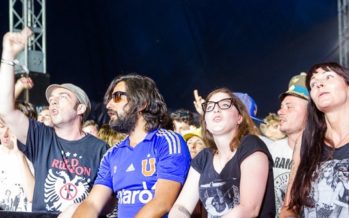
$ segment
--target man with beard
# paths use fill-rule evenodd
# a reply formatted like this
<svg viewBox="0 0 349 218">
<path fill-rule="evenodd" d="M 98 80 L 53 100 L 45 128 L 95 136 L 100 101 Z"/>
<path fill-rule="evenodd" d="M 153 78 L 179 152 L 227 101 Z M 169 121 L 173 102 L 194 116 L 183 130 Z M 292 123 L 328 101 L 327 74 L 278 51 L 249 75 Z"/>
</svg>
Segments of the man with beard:
<svg viewBox="0 0 349 218">
<path fill-rule="evenodd" d="M 182 137 L 178 134 L 161 128 L 166 122 L 168 118 L 166 105 L 153 80 L 145 76 L 133 75 L 126 75 L 115 78 L 110 85 L 105 96 L 108 112 L 111 119 L 110 124 L 115 130 L 129 135 L 126 139 L 110 149 L 103 159 L 93 188 L 89 196 L 78 208 L 74 217 L 97 217 L 112 194 L 116 194 L 118 199 L 118 217 L 165 217 L 175 201 L 188 172 L 190 161 L 190 155 L 187 147 Z"/>
<path fill-rule="evenodd" d="M 20 32 L 14 33 L 8 32 L 3 39 L 3 46 L 0 69 L 0 114 L 2 118 L 21 144 L 17 144 L 19 148 L 33 164 L 35 173 L 35 184 L 32 208 L 33 211 L 48 211 L 54 213 L 58 213 L 64 211 L 67 216 L 71 215 L 78 203 L 84 200 L 92 186 L 97 174 L 98 167 L 104 153 L 107 151 L 108 145 L 102 141 L 82 131 L 82 122 L 87 116 L 91 107 L 89 99 L 84 91 L 80 88 L 72 84 L 52 85 L 47 88 L 46 93 L 46 97 L 49 103 L 49 109 L 53 124 L 52 128 L 27 117 L 19 110 L 15 108 L 14 89 L 14 71 L 16 63 L 14 60 L 18 53 L 24 48 L 27 41 L 31 34 L 30 28 L 26 28 Z"/>
</svg>

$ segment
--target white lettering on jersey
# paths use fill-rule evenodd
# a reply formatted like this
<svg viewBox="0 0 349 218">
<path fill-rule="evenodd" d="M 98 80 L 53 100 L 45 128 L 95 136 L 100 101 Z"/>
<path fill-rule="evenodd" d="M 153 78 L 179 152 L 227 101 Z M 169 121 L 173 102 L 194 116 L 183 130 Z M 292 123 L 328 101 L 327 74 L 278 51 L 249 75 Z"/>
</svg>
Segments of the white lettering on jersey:
<svg viewBox="0 0 349 218">
<path fill-rule="evenodd" d="M 152 190 L 155 190 L 156 182 L 154 185 L 151 189 L 151 190 L 149 190 L 145 181 L 142 182 L 143 188 L 145 190 L 134 190 L 134 191 L 122 189 L 122 190 L 118 192 L 119 205 L 120 204 L 134 204 L 138 202 L 145 204 L 149 202 L 149 201 L 153 199 L 153 195 Z"/>
</svg>

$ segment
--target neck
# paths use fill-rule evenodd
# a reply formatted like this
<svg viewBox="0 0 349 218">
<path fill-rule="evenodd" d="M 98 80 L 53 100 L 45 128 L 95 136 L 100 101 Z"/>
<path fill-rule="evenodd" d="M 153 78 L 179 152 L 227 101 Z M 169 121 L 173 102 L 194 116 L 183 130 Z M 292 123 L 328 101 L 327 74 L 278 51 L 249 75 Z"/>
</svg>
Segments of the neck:
<svg viewBox="0 0 349 218">
<path fill-rule="evenodd" d="M 346 115 L 349 113 L 349 107 L 347 111 L 346 108 L 335 112 L 330 112 L 325 114 L 326 126 L 327 124 L 326 138 L 334 144 L 334 146 L 340 146 L 344 144 L 342 143 L 349 141 L 349 125 L 348 127 L 349 120 L 349 116 Z"/>
<path fill-rule="evenodd" d="M 300 131 L 299 131 L 295 133 L 289 134 L 287 139 L 288 143 L 288 145 L 292 150 L 297 146 L 295 145 L 299 145 L 301 143 L 303 130 L 302 130 Z"/>
<path fill-rule="evenodd" d="M 60 138 L 71 141 L 78 140 L 82 138 L 86 135 L 82 130 L 82 127 L 80 122 L 74 122 L 76 123 L 72 123 L 60 125 L 55 125 L 54 128 L 55 132 Z"/>
<path fill-rule="evenodd" d="M 214 141 L 216 145 L 218 150 L 218 154 L 220 157 L 229 156 L 234 152 L 231 151 L 230 144 L 232 140 L 236 135 L 236 134 L 235 130 L 229 133 L 221 135 L 215 136 L 214 137 Z"/>
<path fill-rule="evenodd" d="M 148 132 L 145 129 L 145 125 L 146 123 L 142 116 L 140 116 L 136 123 L 135 129 L 129 134 L 130 146 L 134 147 L 140 143 L 142 141 L 143 141 L 146 136 Z"/>
</svg>

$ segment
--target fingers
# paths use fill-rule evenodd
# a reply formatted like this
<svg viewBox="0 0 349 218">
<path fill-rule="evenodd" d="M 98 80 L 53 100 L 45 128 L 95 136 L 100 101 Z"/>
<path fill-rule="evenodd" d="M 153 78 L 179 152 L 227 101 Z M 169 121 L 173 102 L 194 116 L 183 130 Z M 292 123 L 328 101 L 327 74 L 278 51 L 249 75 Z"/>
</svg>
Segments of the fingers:
<svg viewBox="0 0 349 218">
<path fill-rule="evenodd" d="M 206 101 L 198 94 L 198 90 L 196 88 L 193 92 L 195 101 L 193 103 L 196 110 L 200 115 L 203 115 L 203 111 L 201 105 Z"/>
<path fill-rule="evenodd" d="M 196 88 L 193 92 L 195 100 L 196 101 L 200 100 L 198 99 L 202 97 L 200 95 L 199 97 L 198 91 Z"/>
<path fill-rule="evenodd" d="M 33 34 L 32 30 L 28 27 L 25 27 L 21 32 L 22 38 L 23 36 L 26 40 L 27 39 Z"/>
</svg>

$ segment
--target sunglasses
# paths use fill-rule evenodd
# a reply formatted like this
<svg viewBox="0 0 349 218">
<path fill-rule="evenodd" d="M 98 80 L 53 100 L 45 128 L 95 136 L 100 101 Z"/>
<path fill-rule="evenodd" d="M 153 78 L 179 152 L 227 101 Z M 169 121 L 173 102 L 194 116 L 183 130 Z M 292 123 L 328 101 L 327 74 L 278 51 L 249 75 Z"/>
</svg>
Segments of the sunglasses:
<svg viewBox="0 0 349 218">
<path fill-rule="evenodd" d="M 114 103 L 118 103 L 119 102 L 122 100 L 122 96 L 126 96 L 127 98 L 127 93 L 122 91 L 117 91 L 111 94 L 111 98 L 113 99 Z"/>
</svg>

